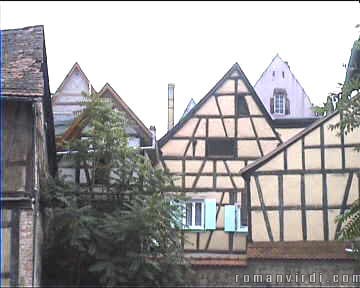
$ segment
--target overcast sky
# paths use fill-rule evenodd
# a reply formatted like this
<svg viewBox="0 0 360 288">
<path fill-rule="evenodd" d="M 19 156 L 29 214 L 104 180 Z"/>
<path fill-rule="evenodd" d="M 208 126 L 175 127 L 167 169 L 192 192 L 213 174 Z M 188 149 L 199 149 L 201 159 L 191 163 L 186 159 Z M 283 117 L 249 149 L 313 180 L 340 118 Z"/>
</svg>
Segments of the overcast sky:
<svg viewBox="0 0 360 288">
<path fill-rule="evenodd" d="M 105 84 L 109 83 L 147 126 L 156 125 L 158 138 L 167 131 L 167 86 L 169 82 L 175 83 L 175 123 L 180 117 L 191 97 L 197 102 L 207 93 L 235 62 L 239 64 L 251 83 L 255 83 L 277 53 L 286 61 L 314 104 L 322 104 L 329 92 L 337 90 L 337 82 L 343 82 L 345 75 L 343 64 L 347 64 L 353 43 L 359 36 L 359 30 L 354 27 L 360 23 L 360 5 L 358 1 L 338 2 L 181 2 L 14 2 L 0 1 L 0 25 L 2 30 L 37 25 L 44 25 L 51 93 L 56 90 L 74 63 L 78 62 L 97 91 Z"/>
</svg>

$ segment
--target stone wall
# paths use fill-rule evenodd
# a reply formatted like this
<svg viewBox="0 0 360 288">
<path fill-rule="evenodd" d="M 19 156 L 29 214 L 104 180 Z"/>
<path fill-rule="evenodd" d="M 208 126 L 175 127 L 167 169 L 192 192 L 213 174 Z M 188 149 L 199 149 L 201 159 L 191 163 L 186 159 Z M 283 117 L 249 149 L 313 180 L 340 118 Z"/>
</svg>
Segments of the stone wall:
<svg viewBox="0 0 360 288">
<path fill-rule="evenodd" d="M 195 273 L 193 277 L 194 286 L 220 286 L 245 287 L 249 286 L 258 287 L 319 287 L 323 286 L 342 287 L 360 287 L 360 272 L 359 265 L 355 261 L 343 260 L 249 260 L 247 267 L 223 267 L 217 266 L 209 267 L 194 267 Z"/>
<path fill-rule="evenodd" d="M 18 285 L 24 287 L 28 287 L 32 286 L 33 262 L 33 210 L 21 210 L 20 214 L 19 233 L 19 278 Z"/>
</svg>

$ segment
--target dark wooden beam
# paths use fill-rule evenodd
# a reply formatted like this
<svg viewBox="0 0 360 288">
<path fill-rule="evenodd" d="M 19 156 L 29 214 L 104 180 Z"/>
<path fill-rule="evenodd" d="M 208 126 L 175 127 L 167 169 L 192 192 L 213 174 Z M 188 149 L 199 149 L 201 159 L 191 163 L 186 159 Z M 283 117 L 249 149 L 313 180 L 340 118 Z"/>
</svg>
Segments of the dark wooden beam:
<svg viewBox="0 0 360 288">
<path fill-rule="evenodd" d="M 268 216 L 266 208 L 264 201 L 261 187 L 258 176 L 255 176 L 255 180 L 258 193 L 258 196 L 260 201 L 261 207 L 263 214 L 265 222 L 266 227 L 270 241 L 274 241 L 272 232 Z"/>
<path fill-rule="evenodd" d="M 343 198 L 340 210 L 340 215 L 343 215 L 345 211 L 346 210 L 349 193 L 351 186 L 354 173 L 350 173 L 348 177 L 347 183 L 345 189 Z M 338 222 L 336 227 L 335 236 L 335 240 L 336 238 L 336 237 L 340 231 L 341 226 L 340 222 Z"/>
<path fill-rule="evenodd" d="M 302 230 L 303 240 L 306 241 L 307 239 L 307 226 L 306 209 L 306 205 L 305 200 L 306 202 L 305 191 L 305 179 L 304 174 L 301 174 L 301 187 L 300 185 L 301 193 L 301 212 L 302 226 Z M 322 210 L 322 207 L 321 208 Z"/>
<path fill-rule="evenodd" d="M 283 196 L 283 177 L 282 175 L 278 175 L 278 182 L 279 188 L 278 192 L 279 202 L 279 219 L 280 237 L 280 241 L 284 241 L 284 212 L 283 205 L 284 207 Z"/>
</svg>

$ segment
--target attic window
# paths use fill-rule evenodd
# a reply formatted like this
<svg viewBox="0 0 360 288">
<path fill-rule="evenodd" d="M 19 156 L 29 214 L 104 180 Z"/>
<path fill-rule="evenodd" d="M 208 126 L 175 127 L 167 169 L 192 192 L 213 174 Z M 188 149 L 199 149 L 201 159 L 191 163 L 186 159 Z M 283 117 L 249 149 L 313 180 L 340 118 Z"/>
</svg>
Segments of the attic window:
<svg viewBox="0 0 360 288">
<path fill-rule="evenodd" d="M 270 98 L 270 107 L 271 113 L 281 115 L 286 115 L 290 114 L 290 102 L 287 96 L 287 93 L 285 89 L 281 88 L 275 88 L 273 92 L 273 97 Z"/>
<path fill-rule="evenodd" d="M 276 94 L 278 95 L 274 95 L 274 113 L 277 114 L 284 114 L 285 112 L 285 96 L 282 94 Z"/>
<path fill-rule="evenodd" d="M 240 116 L 245 116 L 249 115 L 249 111 L 247 103 L 244 97 L 239 95 L 237 97 L 237 115 Z"/>
<path fill-rule="evenodd" d="M 236 143 L 234 139 L 229 139 L 225 138 L 227 139 L 208 139 L 206 143 L 206 155 L 210 157 L 224 157 L 231 158 L 235 156 L 235 143 Z"/>
<path fill-rule="evenodd" d="M 275 71 L 272 71 L 272 76 L 275 77 Z"/>
</svg>

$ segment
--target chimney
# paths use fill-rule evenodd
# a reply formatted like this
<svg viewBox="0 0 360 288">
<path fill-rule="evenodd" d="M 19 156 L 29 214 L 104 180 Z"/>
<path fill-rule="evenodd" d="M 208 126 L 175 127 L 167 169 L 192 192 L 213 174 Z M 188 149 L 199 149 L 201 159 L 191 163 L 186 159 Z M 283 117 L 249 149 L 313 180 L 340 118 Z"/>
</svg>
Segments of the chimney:
<svg viewBox="0 0 360 288">
<path fill-rule="evenodd" d="M 174 90 L 175 84 L 169 83 L 168 86 L 168 130 L 172 129 L 174 126 Z"/>
</svg>

